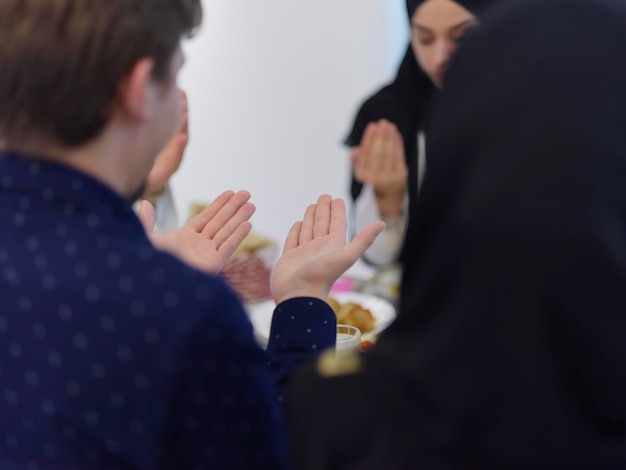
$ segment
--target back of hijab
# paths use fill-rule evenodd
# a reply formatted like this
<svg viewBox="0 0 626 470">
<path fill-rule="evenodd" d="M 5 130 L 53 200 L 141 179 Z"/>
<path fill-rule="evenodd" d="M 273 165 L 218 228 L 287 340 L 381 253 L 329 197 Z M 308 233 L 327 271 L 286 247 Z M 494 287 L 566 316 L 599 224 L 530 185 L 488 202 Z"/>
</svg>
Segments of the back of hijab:
<svg viewBox="0 0 626 470">
<path fill-rule="evenodd" d="M 497 8 L 462 48 L 450 71 L 432 119 L 429 174 L 412 217 L 417 217 L 416 231 L 407 236 L 417 247 L 404 276 L 400 315 L 353 373 L 324 379 L 311 370 L 294 384 L 290 410 L 296 455 L 317 460 L 322 468 L 552 468 L 626 468 L 626 86 L 626 64 L 618 60 L 626 40 L 626 3 L 616 0 L 522 0 Z M 342 415 L 347 403 L 354 414 Z"/>
<path fill-rule="evenodd" d="M 406 241 L 417 249 L 405 267 L 399 320 L 379 343 L 379 360 L 394 365 L 394 382 L 409 382 L 416 395 L 428 397 L 415 409 L 414 420 L 436 423 L 436 433 L 422 436 L 427 446 L 477 465 L 528 468 L 626 468 L 626 86 L 626 64 L 617 60 L 626 41 L 626 3 L 613 0 L 525 0 L 500 10 L 462 48 L 453 65 L 431 121 L 429 175 L 411 217 L 416 222 Z"/>
</svg>

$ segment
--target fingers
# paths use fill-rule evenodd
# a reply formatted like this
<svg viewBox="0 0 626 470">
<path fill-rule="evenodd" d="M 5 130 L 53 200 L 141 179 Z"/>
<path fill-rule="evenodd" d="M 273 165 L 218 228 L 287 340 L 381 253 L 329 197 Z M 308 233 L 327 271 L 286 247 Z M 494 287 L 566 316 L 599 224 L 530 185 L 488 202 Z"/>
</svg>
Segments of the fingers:
<svg viewBox="0 0 626 470">
<path fill-rule="evenodd" d="M 248 203 L 251 196 L 248 191 L 243 190 L 236 193 L 226 192 L 223 195 L 230 193 L 230 197 L 225 197 L 224 199 L 218 198 L 216 208 L 218 209 L 212 213 L 212 217 L 203 220 L 205 224 L 200 229 L 203 235 L 214 240 L 223 242 L 228 235 L 222 233 L 220 237 L 217 237 L 218 233 L 226 228 L 226 233 L 232 232 L 239 223 L 249 219 L 257 208 L 252 204 Z"/>
<path fill-rule="evenodd" d="M 156 219 L 156 215 L 155 210 L 151 203 L 145 200 L 141 200 L 140 207 L 137 215 L 144 229 L 147 234 L 153 234 Z"/>
<path fill-rule="evenodd" d="M 187 112 L 184 112 L 182 116 L 182 121 L 180 130 L 178 134 L 179 138 L 185 137 L 185 143 L 188 138 L 189 134 L 189 117 Z"/>
<path fill-rule="evenodd" d="M 297 248 L 299 245 L 300 234 L 302 226 L 302 221 L 297 221 L 291 228 L 287 236 L 283 249 L 283 255 L 290 250 Z"/>
<path fill-rule="evenodd" d="M 380 136 L 380 142 L 381 150 L 378 158 L 376 162 L 378 171 L 388 171 L 399 163 L 398 159 L 404 157 L 402 138 L 395 125 L 388 121 L 383 120 L 379 122 Z"/>
<path fill-rule="evenodd" d="M 241 223 L 249 219 L 254 213 L 256 209 L 254 205 L 248 202 L 250 198 L 250 193 L 246 191 L 241 191 L 234 193 L 231 191 L 225 191 L 202 211 L 198 215 L 191 219 L 187 225 L 197 232 L 201 233 L 206 237 L 214 240 L 217 244 L 222 243 L 232 234 Z"/>
<path fill-rule="evenodd" d="M 394 124 L 386 120 L 382 120 L 367 125 L 362 143 L 358 151 L 353 152 L 352 159 L 354 164 L 356 159 L 358 159 L 355 169 L 355 177 L 362 182 L 372 183 L 380 179 L 380 173 L 396 167 L 400 164 L 404 164 L 404 149 L 401 135 Z"/>
<path fill-rule="evenodd" d="M 361 149 L 362 149 L 361 162 L 362 171 L 367 183 L 376 164 L 377 157 L 377 151 L 379 153 L 381 128 L 378 123 L 370 123 L 366 128 L 362 142 Z"/>
<path fill-rule="evenodd" d="M 299 243 L 301 244 L 314 239 L 314 238 L 321 237 L 328 235 L 331 222 L 331 205 L 333 201 L 332 197 L 329 195 L 321 195 L 315 204 L 309 206 L 306 210 L 299 236 Z"/>
<path fill-rule="evenodd" d="M 306 210 L 303 220 L 292 226 L 285 243 L 284 251 L 298 247 L 300 245 L 319 237 L 323 237 L 331 233 L 338 233 L 342 234 L 344 238 L 347 228 L 347 219 L 345 205 L 343 199 L 334 199 L 329 195 L 326 194 L 319 197 L 316 203 L 309 206 Z"/>
<path fill-rule="evenodd" d="M 182 161 L 189 137 L 186 129 L 187 125 L 187 118 L 185 114 L 183 117 L 183 129 L 172 137 L 168 145 L 164 154 L 163 153 L 164 162 L 169 165 L 168 171 L 172 174 L 178 169 Z"/>
<path fill-rule="evenodd" d="M 166 145 L 157 156 L 153 168 L 153 177 L 166 180 L 161 183 L 164 185 L 172 174 L 174 174 L 181 164 L 189 138 L 188 131 L 188 116 L 184 113 L 180 130 L 173 135 Z"/>
<path fill-rule="evenodd" d="M 326 194 L 319 197 L 317 202 L 307 208 L 303 220 L 298 227 L 297 240 L 291 238 L 296 227 L 295 224 L 288 236 L 289 246 L 293 248 L 319 237 L 323 237 L 331 233 L 338 233 L 345 238 L 347 227 L 347 220 L 345 204 L 342 199 L 334 199 L 329 195 Z"/>
<path fill-rule="evenodd" d="M 379 171 L 388 171 L 393 166 L 395 158 L 397 154 L 397 149 L 395 137 L 395 126 L 389 123 L 385 123 L 383 126 L 381 142 L 383 150 L 381 152 L 381 157 L 377 163 Z"/>
<path fill-rule="evenodd" d="M 211 240 L 223 259 L 230 257 L 250 231 L 251 227 L 249 220 L 257 209 L 252 203 L 248 202 L 250 198 L 250 193 L 246 191 L 240 191 L 236 193 L 229 191 L 225 191 L 186 225 L 200 234 L 205 238 Z"/>
<path fill-rule="evenodd" d="M 390 131 L 390 144 L 391 148 L 390 153 L 390 157 L 389 161 L 394 169 L 399 167 L 406 168 L 406 162 L 404 148 L 404 142 L 402 136 L 398 130 L 395 126 L 391 124 Z"/>
<path fill-rule="evenodd" d="M 181 125 L 179 130 L 175 137 L 177 144 L 184 150 L 189 140 L 189 118 L 188 99 L 185 90 L 179 89 L 181 100 L 182 116 Z"/>
<path fill-rule="evenodd" d="M 389 142 L 388 129 L 384 123 L 377 124 L 377 126 L 368 157 L 368 169 L 373 172 L 379 171 L 384 164 L 388 157 L 389 147 Z"/>
<path fill-rule="evenodd" d="M 323 195 L 318 198 L 316 206 L 313 234 L 313 238 L 321 237 L 328 235 L 331 222 L 331 205 L 333 201 L 331 195 Z"/>
<path fill-rule="evenodd" d="M 381 137 L 381 126 L 377 123 L 370 123 L 367 127 L 365 133 L 362 146 L 362 169 L 366 174 L 366 178 L 369 178 L 372 172 L 375 171 L 376 163 L 379 157 L 378 155 L 380 151 Z"/>
<path fill-rule="evenodd" d="M 301 228 L 299 236 L 299 244 L 307 242 L 313 239 L 313 234 L 315 218 L 316 206 L 317 205 L 313 204 L 306 209 Z"/>
<path fill-rule="evenodd" d="M 211 238 L 218 248 L 223 244 L 226 243 L 239 228 L 243 224 L 249 221 L 249 220 L 257 209 L 252 203 L 246 202 L 233 214 L 229 218 L 230 212 L 223 212 L 231 209 L 228 204 L 224 208 L 216 217 L 214 221 L 203 230 L 203 234 Z M 214 223 L 218 231 L 212 236 Z"/>
<path fill-rule="evenodd" d="M 330 233 L 337 233 L 342 236 L 344 240 L 346 235 L 347 229 L 347 219 L 345 203 L 342 199 L 333 199 L 331 206 L 331 217 L 329 229 Z"/>
<path fill-rule="evenodd" d="M 181 162 L 184 155 L 184 151 L 189 141 L 189 137 L 187 133 L 179 133 L 177 137 L 177 145 L 179 148 L 180 160 Z"/>
<path fill-rule="evenodd" d="M 347 252 L 349 253 L 351 258 L 355 261 L 362 256 L 367 249 L 372 245 L 378 235 L 383 232 L 386 227 L 385 223 L 381 221 L 370 224 L 364 228 L 346 247 Z"/>
<path fill-rule="evenodd" d="M 377 133 L 378 125 L 374 122 L 370 122 L 366 127 L 364 131 L 360 146 L 367 152 L 368 152 L 370 148 Z"/>
<path fill-rule="evenodd" d="M 194 229 L 197 232 L 202 232 L 205 227 L 228 202 L 235 194 L 233 191 L 225 191 L 203 210 L 197 215 L 189 221 L 187 225 Z"/>
<path fill-rule="evenodd" d="M 380 120 L 367 126 L 361 147 L 353 149 L 351 157 L 353 162 L 354 176 L 357 181 L 371 185 L 378 194 L 387 194 L 401 192 L 406 184 L 406 176 L 408 172 L 405 155 L 403 138 L 395 125 L 387 120 Z"/>
<path fill-rule="evenodd" d="M 188 99 L 187 94 L 183 89 L 179 89 L 180 94 L 181 98 L 182 107 L 183 113 L 188 113 Z"/>
<path fill-rule="evenodd" d="M 248 234 L 249 234 L 253 225 L 247 220 L 240 223 L 236 228 L 222 243 L 218 245 L 218 252 L 224 261 L 229 259 L 240 245 Z"/>
</svg>

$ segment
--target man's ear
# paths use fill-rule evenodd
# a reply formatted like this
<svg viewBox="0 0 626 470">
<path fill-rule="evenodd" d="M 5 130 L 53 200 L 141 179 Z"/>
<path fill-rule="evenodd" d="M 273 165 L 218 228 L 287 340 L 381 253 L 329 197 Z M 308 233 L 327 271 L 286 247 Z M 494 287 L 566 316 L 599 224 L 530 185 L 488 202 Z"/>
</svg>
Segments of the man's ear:
<svg viewBox="0 0 626 470">
<path fill-rule="evenodd" d="M 128 74 L 126 79 L 120 89 L 120 104 L 123 111 L 130 119 L 142 122 L 146 120 L 149 114 L 150 102 L 150 89 L 154 65 L 154 60 L 145 58 L 138 61 Z"/>
</svg>

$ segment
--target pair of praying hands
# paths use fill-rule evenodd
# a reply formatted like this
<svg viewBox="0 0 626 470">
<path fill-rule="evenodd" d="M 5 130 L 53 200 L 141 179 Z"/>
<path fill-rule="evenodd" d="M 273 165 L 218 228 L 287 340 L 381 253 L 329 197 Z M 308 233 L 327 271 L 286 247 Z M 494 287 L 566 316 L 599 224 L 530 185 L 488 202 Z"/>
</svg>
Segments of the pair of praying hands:
<svg viewBox="0 0 626 470">
<path fill-rule="evenodd" d="M 402 137 L 395 125 L 385 119 L 367 125 L 360 145 L 352 148 L 351 159 L 355 179 L 361 183 L 370 185 L 374 191 L 381 216 L 385 217 L 399 215 L 402 211 L 404 198 L 407 186 L 408 169 L 406 163 L 404 145 Z"/>
<path fill-rule="evenodd" d="M 356 236 L 350 243 L 346 243 L 347 227 L 346 209 L 343 200 L 324 195 L 307 208 L 302 221 L 295 223 L 287 236 L 282 254 L 275 267 L 272 277 L 272 294 L 276 304 L 288 299 L 303 296 L 325 299 L 333 283 L 358 259 L 384 229 L 386 224 L 379 222 L 371 224 Z M 246 191 L 226 191 L 180 229 L 165 235 L 152 234 L 155 218 L 154 208 L 147 201 L 143 201 L 139 213 L 139 217 L 156 247 L 172 253 L 191 266 L 209 273 L 217 274 L 251 230 L 250 219 L 256 208 L 249 200 L 251 195 Z"/>
<path fill-rule="evenodd" d="M 324 194 L 315 204 L 308 207 L 302 220 L 294 225 L 287 236 L 282 255 L 275 268 L 272 278 L 272 293 L 277 304 L 289 298 L 304 296 L 325 299 L 332 285 L 364 252 L 385 227 L 381 221 L 367 227 L 347 245 L 346 242 L 347 220 L 344 202 Z M 138 215 L 153 244 L 158 248 L 171 253 L 191 266 L 208 273 L 217 274 L 251 230 L 250 219 L 255 211 L 255 206 L 249 202 L 250 194 L 246 191 L 227 191 L 222 194 L 183 227 L 168 234 L 162 235 L 153 233 L 156 217 L 154 206 L 148 201 L 142 201 Z M 148 178 L 146 196 L 149 197 L 160 193 L 181 163 L 188 138 L 188 109 L 186 94 L 181 89 L 181 97 L 184 113 L 181 127 L 157 158 Z"/>
</svg>

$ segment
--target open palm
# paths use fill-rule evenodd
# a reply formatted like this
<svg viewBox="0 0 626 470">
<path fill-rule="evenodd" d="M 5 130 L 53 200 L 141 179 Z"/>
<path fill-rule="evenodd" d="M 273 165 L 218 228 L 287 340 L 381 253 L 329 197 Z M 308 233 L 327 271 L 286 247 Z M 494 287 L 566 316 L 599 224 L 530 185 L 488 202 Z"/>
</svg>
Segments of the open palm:
<svg viewBox="0 0 626 470">
<path fill-rule="evenodd" d="M 172 254 L 188 264 L 207 273 L 216 274 L 220 272 L 227 261 L 251 230 L 250 218 L 255 211 L 254 205 L 249 203 L 250 195 L 247 191 L 232 192 L 227 191 L 222 194 L 183 227 L 168 234 L 158 235 L 153 233 L 155 218 L 154 208 L 147 201 L 143 201 L 139 213 L 139 217 L 152 242 L 156 247 Z"/>
<path fill-rule="evenodd" d="M 318 199 L 317 203 L 308 207 L 302 221 L 295 224 L 288 234 L 282 255 L 275 267 L 272 278 L 272 291 L 274 299 L 277 304 L 290 298 L 304 296 L 325 299 L 332 285 L 347 269 L 351 267 L 384 229 L 384 223 L 378 222 L 371 224 L 356 236 L 350 243 L 346 244 L 347 221 L 345 205 L 342 199 L 333 199 L 326 194 Z"/>
</svg>

